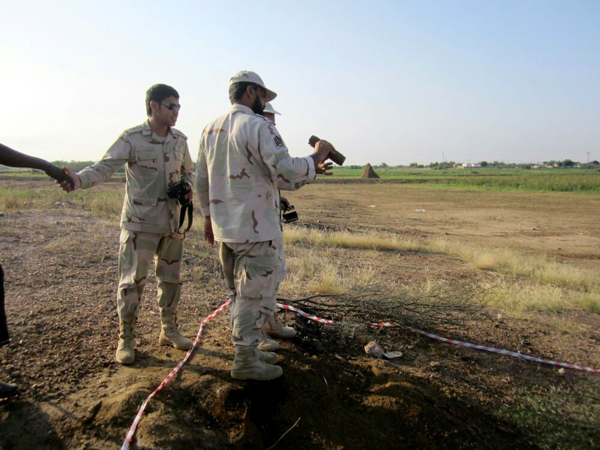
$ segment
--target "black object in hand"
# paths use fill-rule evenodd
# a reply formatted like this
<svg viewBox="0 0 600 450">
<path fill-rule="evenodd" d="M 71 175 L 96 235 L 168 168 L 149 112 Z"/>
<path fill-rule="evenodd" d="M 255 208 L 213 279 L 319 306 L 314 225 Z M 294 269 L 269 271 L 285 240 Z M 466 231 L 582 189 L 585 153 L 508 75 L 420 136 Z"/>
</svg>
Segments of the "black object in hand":
<svg viewBox="0 0 600 450">
<path fill-rule="evenodd" d="M 298 215 L 296 211 L 294 210 L 294 206 L 290 205 L 288 209 L 283 213 L 282 218 L 283 223 L 289 223 L 294 222 L 298 220 Z"/>
<path fill-rule="evenodd" d="M 178 200 L 181 205 L 186 205 L 192 202 L 186 198 L 186 196 L 189 190 L 188 188 L 189 184 L 185 181 L 181 181 L 181 182 L 167 190 L 167 194 L 169 198 L 174 198 Z"/>
</svg>

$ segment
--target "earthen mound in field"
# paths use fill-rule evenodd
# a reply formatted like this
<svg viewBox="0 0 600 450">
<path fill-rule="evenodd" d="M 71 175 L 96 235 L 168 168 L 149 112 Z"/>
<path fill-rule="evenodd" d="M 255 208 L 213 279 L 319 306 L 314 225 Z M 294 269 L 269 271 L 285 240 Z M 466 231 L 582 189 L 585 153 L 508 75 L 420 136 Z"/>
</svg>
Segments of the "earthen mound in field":
<svg viewBox="0 0 600 450">
<path fill-rule="evenodd" d="M 361 176 L 362 179 L 378 179 L 380 178 L 376 173 L 370 164 L 371 163 L 367 163 Z"/>
</svg>

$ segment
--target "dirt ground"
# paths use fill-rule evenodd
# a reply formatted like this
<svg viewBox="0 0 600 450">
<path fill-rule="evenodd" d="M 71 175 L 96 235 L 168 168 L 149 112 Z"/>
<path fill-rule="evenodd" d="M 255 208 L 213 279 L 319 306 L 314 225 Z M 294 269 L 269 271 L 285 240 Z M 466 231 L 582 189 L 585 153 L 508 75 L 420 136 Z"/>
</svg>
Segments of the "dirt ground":
<svg viewBox="0 0 600 450">
<path fill-rule="evenodd" d="M 297 327 L 298 337 L 280 343 L 279 355 L 285 375 L 271 382 L 235 381 L 228 376 L 234 354 L 229 341 L 227 310 L 208 324 L 199 348 L 177 377 L 151 401 L 140 423 L 133 448 L 156 449 L 389 449 L 455 449 L 600 448 L 600 431 L 562 404 L 552 405 L 557 398 L 599 406 L 600 375 L 571 371 L 443 344 L 400 329 L 366 329 L 355 335 L 344 334 L 334 327 L 309 323 L 289 313 L 281 314 L 284 321 Z M 16 382 L 22 390 L 18 397 L 0 402 L 0 449 L 119 449 L 141 403 L 182 359 L 185 353 L 158 345 L 159 321 L 152 276 L 140 309 L 136 363 L 127 368 L 114 362 L 118 325 L 115 303 L 119 227 L 117 221 L 98 218 L 76 204 L 49 204 L 46 209 L 6 211 L 0 217 L 0 261 L 6 273 L 6 306 L 12 343 L 0 349 L 0 381 Z M 354 231 L 384 231 L 415 239 L 438 238 L 550 256 L 578 266 L 600 270 L 600 198 L 592 196 L 518 192 L 496 193 L 396 185 L 316 184 L 289 195 L 303 223 Z M 579 310 L 557 315 L 539 313 L 525 319 L 510 319 L 489 308 L 481 308 L 432 330 L 448 337 L 552 359 L 600 368 L 600 316 Z M 223 303 L 215 256 L 194 231 L 187 242 L 179 323 L 186 336 L 195 336 L 201 320 Z M 428 279 L 444 279 L 452 286 L 475 285 L 484 274 L 455 259 L 437 254 L 390 252 L 377 257 L 383 274 L 409 283 L 421 283 Z M 367 356 L 362 349 L 369 340 L 377 340 L 388 349 L 404 353 L 392 362 Z M 556 433 L 556 446 L 546 444 L 540 433 L 578 428 L 578 440 L 571 442 L 569 434 Z M 532 406 L 535 398 L 548 401 L 537 409 Z M 556 327 L 556 320 L 567 325 L 568 333 Z M 352 320 L 360 320 L 360 312 L 353 312 Z M 336 319 L 347 319 L 341 310 Z"/>
</svg>

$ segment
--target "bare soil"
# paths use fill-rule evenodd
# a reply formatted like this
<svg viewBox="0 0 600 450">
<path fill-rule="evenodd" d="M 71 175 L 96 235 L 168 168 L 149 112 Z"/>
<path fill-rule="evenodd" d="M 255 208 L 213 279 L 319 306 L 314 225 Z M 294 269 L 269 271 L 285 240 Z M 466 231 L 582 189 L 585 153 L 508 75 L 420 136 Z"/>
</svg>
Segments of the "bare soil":
<svg viewBox="0 0 600 450">
<path fill-rule="evenodd" d="M 306 322 L 287 312 L 280 317 L 300 330 L 297 337 L 281 342 L 280 359 L 285 375 L 271 382 L 235 381 L 228 376 L 233 357 L 227 311 L 208 323 L 200 347 L 175 379 L 151 401 L 141 421 L 134 449 L 269 449 L 287 432 L 275 448 L 288 449 L 456 449 L 599 448 L 600 432 L 566 411 L 556 414 L 552 408 L 539 422 L 579 430 L 573 446 L 568 435 L 559 437 L 555 447 L 548 447 L 538 434 L 548 429 L 514 417 L 531 412 L 527 397 L 560 395 L 598 401 L 600 375 L 569 371 L 439 343 L 401 329 L 366 329 L 351 335 L 335 327 Z M 19 383 L 20 396 L 0 402 L 0 449 L 119 449 L 142 401 L 184 357 L 184 352 L 158 345 L 159 321 L 152 276 L 140 309 L 137 360 L 128 368 L 114 362 L 118 328 L 115 305 L 119 227 L 117 221 L 98 218 L 76 204 L 50 204 L 43 210 L 6 211 L 0 218 L 0 261 L 6 273 L 7 311 L 12 342 L 0 350 L 0 380 Z M 417 239 L 438 237 L 473 244 L 550 255 L 582 267 L 600 269 L 600 198 L 592 196 L 513 192 L 495 193 L 383 184 L 317 185 L 288 195 L 308 226 L 359 231 L 385 231 Z M 480 308 L 445 324 L 431 324 L 433 331 L 457 339 L 588 366 L 600 368 L 600 316 L 579 310 L 559 315 L 537 313 L 526 319 L 510 319 L 489 308 Z M 187 242 L 179 323 L 185 335 L 195 336 L 201 320 L 223 303 L 216 258 L 194 230 Z M 461 291 L 489 275 L 445 255 L 390 252 L 377 257 L 382 275 L 412 285 L 439 278 Z M 377 340 L 388 350 L 403 351 L 402 357 L 391 362 L 366 356 L 362 347 L 370 340 Z M 360 322 L 361 313 L 338 311 L 335 319 Z"/>
</svg>

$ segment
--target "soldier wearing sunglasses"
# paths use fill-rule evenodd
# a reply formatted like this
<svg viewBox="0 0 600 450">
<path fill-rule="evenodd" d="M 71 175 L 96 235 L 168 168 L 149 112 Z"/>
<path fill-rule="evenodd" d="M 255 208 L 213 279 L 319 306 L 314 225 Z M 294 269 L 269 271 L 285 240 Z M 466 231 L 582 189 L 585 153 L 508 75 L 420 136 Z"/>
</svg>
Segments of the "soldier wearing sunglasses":
<svg viewBox="0 0 600 450">
<path fill-rule="evenodd" d="M 121 166 L 126 165 L 126 177 L 125 196 L 122 210 L 119 261 L 119 280 L 117 301 L 120 329 L 116 360 L 122 364 L 132 364 L 135 358 L 135 325 L 138 315 L 138 305 L 143 293 L 149 264 L 155 259 L 161 326 L 159 343 L 183 350 L 187 350 L 192 347 L 192 341 L 181 335 L 178 330 L 176 313 L 181 291 L 180 270 L 185 233 L 180 229 L 180 204 L 177 198 L 170 198 L 167 194 L 168 190 L 182 183 L 187 191 L 183 198 L 192 200 L 193 167 L 185 135 L 172 127 L 176 124 L 180 108 L 179 94 L 173 87 L 157 83 L 148 89 L 145 103 L 148 119 L 141 125 L 124 131 L 99 162 L 77 173 L 64 169 L 73 178 L 74 187 L 65 182 L 59 185 L 68 192 L 80 188 L 89 188 L 109 179 Z"/>
</svg>

